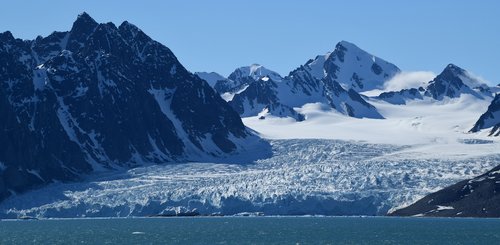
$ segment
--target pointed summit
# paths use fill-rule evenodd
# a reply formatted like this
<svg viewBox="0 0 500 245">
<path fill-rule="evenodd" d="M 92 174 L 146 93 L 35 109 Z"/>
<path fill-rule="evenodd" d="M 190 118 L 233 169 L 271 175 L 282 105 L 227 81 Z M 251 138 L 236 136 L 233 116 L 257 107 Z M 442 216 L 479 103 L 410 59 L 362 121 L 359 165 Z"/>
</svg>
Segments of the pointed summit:
<svg viewBox="0 0 500 245">
<path fill-rule="evenodd" d="M 142 32 L 138 27 L 131 23 L 127 21 L 124 21 L 119 27 L 120 32 L 128 32 L 134 36 L 134 37 L 140 32 Z"/>
<path fill-rule="evenodd" d="M 445 97 L 453 98 L 457 98 L 461 96 L 461 94 L 471 94 L 477 97 L 481 97 L 479 94 L 472 90 L 472 88 L 468 86 L 469 82 L 465 83 L 465 80 L 469 80 L 471 79 L 468 74 L 465 70 L 453 64 L 448 64 L 444 70 L 435 78 L 430 82 L 426 89 L 425 95 L 433 98 L 437 100 L 441 100 Z"/>
<path fill-rule="evenodd" d="M 465 75 L 466 71 L 460 67 L 451 63 L 449 64 L 448 64 L 441 74 L 452 75 L 454 76 Z"/>
<path fill-rule="evenodd" d="M 344 40 L 341 41 L 336 44 L 336 48 L 340 48 L 342 47 L 346 49 L 357 49 L 362 50 L 359 47 L 352 43 Z"/>
<path fill-rule="evenodd" d="M 335 49 L 327 58 L 323 66 L 325 73 L 332 77 L 332 79 L 339 83 L 345 88 L 351 88 L 358 92 L 367 91 L 375 89 L 381 89 L 386 81 L 390 79 L 396 74 L 400 72 L 400 69 L 396 66 L 363 50 L 354 44 L 346 41 L 342 41 L 336 44 Z"/>
<path fill-rule="evenodd" d="M 88 13 L 84 11 L 85 12 L 80 13 L 77 17 L 77 19 L 88 19 L 93 20 L 93 19 Z"/>
<path fill-rule="evenodd" d="M 457 84 L 462 82 L 460 78 L 457 76 L 462 75 L 465 73 L 465 70 L 453 64 L 448 64 L 443 71 L 436 77 L 446 81 Z"/>
<path fill-rule="evenodd" d="M 87 33 L 95 28 L 98 24 L 88 13 L 84 12 L 80 13 L 82 14 L 79 14 L 72 27 L 71 32 L 87 32 Z"/>
<path fill-rule="evenodd" d="M 9 41 L 14 39 L 14 38 L 11 32 L 10 31 L 6 31 L 2 33 L 0 33 L 0 42 L 4 42 Z"/>
<path fill-rule="evenodd" d="M 73 51 L 74 51 L 81 47 L 83 43 L 87 38 L 96 28 L 99 24 L 91 17 L 86 12 L 82 12 L 84 13 L 79 14 L 77 18 L 73 24 L 72 28 L 70 32 L 71 33 L 70 37 L 68 41 L 67 49 Z"/>
<path fill-rule="evenodd" d="M 139 28 L 133 24 L 127 21 L 124 21 L 119 27 L 118 29 L 120 34 L 130 45 L 138 47 L 144 47 L 147 43 L 151 41 L 152 39 Z"/>
</svg>

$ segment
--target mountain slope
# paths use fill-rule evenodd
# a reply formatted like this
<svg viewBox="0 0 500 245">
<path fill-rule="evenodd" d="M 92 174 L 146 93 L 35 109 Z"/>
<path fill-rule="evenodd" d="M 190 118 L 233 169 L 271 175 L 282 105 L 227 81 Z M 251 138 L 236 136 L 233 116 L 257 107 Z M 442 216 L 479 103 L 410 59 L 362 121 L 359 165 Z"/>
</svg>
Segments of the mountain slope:
<svg viewBox="0 0 500 245">
<path fill-rule="evenodd" d="M 343 85 L 344 87 L 352 89 L 358 92 L 366 91 L 383 88 L 384 82 L 388 80 L 401 71 L 400 69 L 394 65 L 384 60 L 372 55 L 353 44 L 345 41 L 341 41 L 336 46 L 334 51 L 329 55 L 324 64 L 324 69 L 327 75 L 332 77 L 336 81 Z"/>
<path fill-rule="evenodd" d="M 484 174 L 469 180 L 462 181 L 434 193 L 430 194 L 411 205 L 405 208 L 394 211 L 389 215 L 396 216 L 428 216 L 451 217 L 500 217 L 500 185 L 500 166 L 498 166 Z"/>
<path fill-rule="evenodd" d="M 487 111 L 483 114 L 480 117 L 473 127 L 470 131 L 471 132 L 477 132 L 483 129 L 489 128 L 493 127 L 492 128 L 489 134 L 490 136 L 494 135 L 495 136 L 500 136 L 500 94 L 497 94 L 491 103 L 488 107 Z"/>
<path fill-rule="evenodd" d="M 240 92 L 234 95 L 233 99 L 228 103 L 243 117 L 247 117 L 262 114 L 263 119 L 265 114 L 270 114 L 281 117 L 290 117 L 294 118 L 298 121 L 304 120 L 304 116 L 296 112 L 293 108 L 283 104 L 280 101 L 279 94 L 277 90 L 279 85 L 275 81 L 268 77 L 263 77 L 263 78 L 248 84 L 246 88 Z"/>
<path fill-rule="evenodd" d="M 11 194 L 57 180 L 73 180 L 91 171 L 140 165 L 144 162 L 159 163 L 187 160 L 199 160 L 230 155 L 262 143 L 246 129 L 237 113 L 219 97 L 205 81 L 187 71 L 168 48 L 153 40 L 132 24 L 124 21 L 118 28 L 112 23 L 98 24 L 88 14 L 84 13 L 77 17 L 70 32 L 55 32 L 45 38 L 39 37 L 34 41 L 16 39 L 8 32 L 0 34 L 0 111 L 4 115 L 0 121 L 0 142 L 8 142 L 5 147 L 0 147 L 0 200 Z"/>
</svg>

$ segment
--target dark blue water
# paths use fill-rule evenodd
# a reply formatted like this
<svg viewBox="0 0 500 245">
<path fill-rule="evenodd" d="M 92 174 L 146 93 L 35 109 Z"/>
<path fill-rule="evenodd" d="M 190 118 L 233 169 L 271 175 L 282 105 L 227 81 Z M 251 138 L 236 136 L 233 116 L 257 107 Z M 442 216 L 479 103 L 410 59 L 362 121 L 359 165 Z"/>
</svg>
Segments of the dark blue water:
<svg viewBox="0 0 500 245">
<path fill-rule="evenodd" d="M 44 220 L 36 221 L 0 221 L 0 244 L 500 244 L 500 219 L 457 219 L 435 218 L 381 218 L 341 217 L 225 217 L 203 218 L 193 217 L 191 218 L 149 218 L 115 219 Z"/>
</svg>

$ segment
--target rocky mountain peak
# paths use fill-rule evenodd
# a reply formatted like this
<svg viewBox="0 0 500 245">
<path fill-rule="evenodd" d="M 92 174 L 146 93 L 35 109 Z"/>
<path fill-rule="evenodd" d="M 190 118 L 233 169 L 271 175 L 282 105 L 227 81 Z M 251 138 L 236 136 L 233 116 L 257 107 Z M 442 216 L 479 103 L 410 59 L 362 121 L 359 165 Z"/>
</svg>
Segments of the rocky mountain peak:
<svg viewBox="0 0 500 245">
<path fill-rule="evenodd" d="M 79 14 L 77 18 L 74 22 L 72 27 L 71 30 L 72 33 L 82 33 L 89 34 L 99 25 L 88 13 L 84 12 L 80 14 Z"/>
<path fill-rule="evenodd" d="M 9 131 L 0 131 L 0 142 L 8 142 L 8 146 L 0 149 L 0 161 L 5 171 L 0 171 L 0 182 L 6 188 L 0 188 L 0 201 L 12 192 L 19 192 L 57 180 L 67 181 L 77 179 L 80 175 L 102 170 L 135 166 L 145 163 L 167 163 L 177 161 L 216 160 L 245 152 L 249 144 L 259 147 L 266 144 L 246 129 L 237 113 L 213 91 L 205 81 L 187 71 L 167 47 L 150 39 L 138 28 L 127 22 L 117 28 L 113 23 L 97 24 L 86 12 L 77 17 L 70 32 L 55 32 L 43 39 L 9 42 L 9 49 L 0 49 L 0 66 L 5 71 L 0 74 L 0 81 L 9 81 L 9 86 L 0 88 L 0 124 L 1 128 L 9 128 Z M 4 33 L 7 38 L 12 35 Z"/>
<path fill-rule="evenodd" d="M 351 88 L 358 92 L 367 91 L 375 89 L 381 89 L 385 81 L 387 81 L 400 71 L 398 67 L 363 50 L 354 44 L 346 41 L 342 41 L 337 43 L 333 52 L 326 59 L 323 67 L 326 74 L 339 83 L 345 88 Z"/>
<path fill-rule="evenodd" d="M 466 74 L 466 71 L 458 66 L 453 64 L 448 64 L 445 68 L 438 76 L 439 77 L 444 80 L 446 81 L 453 82 L 458 82 L 456 83 L 462 82 L 462 78 L 461 80 L 459 76 L 462 76 Z"/>
<path fill-rule="evenodd" d="M 13 40 L 14 38 L 11 32 L 10 31 L 6 31 L 2 33 L 0 33 L 0 42 L 6 42 L 10 40 Z"/>
<path fill-rule="evenodd" d="M 465 70 L 453 64 L 448 64 L 445 68 L 437 77 L 430 81 L 426 89 L 425 94 L 427 96 L 429 96 L 437 100 L 441 100 L 445 97 L 451 98 L 455 98 L 460 97 L 461 94 L 471 94 L 477 97 L 482 97 L 470 87 L 464 83 L 466 80 L 470 80 L 470 78 Z M 473 82 L 467 81 L 469 85 Z"/>
</svg>

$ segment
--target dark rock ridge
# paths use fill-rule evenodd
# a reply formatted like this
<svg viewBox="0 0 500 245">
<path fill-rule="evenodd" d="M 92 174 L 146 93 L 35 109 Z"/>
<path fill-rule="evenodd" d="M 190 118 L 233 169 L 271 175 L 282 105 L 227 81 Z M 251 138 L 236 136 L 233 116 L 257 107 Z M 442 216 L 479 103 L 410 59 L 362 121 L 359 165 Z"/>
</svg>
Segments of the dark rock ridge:
<svg viewBox="0 0 500 245">
<path fill-rule="evenodd" d="M 498 166 L 482 175 L 469 180 L 465 180 L 434 193 L 430 194 L 409 206 L 395 211 L 389 214 L 392 216 L 426 216 L 449 217 L 500 217 L 500 166 Z"/>
<path fill-rule="evenodd" d="M 396 92 L 385 92 L 376 97 L 376 98 L 395 104 L 406 104 L 407 101 L 417 99 L 421 100 L 427 97 L 439 101 L 446 99 L 458 98 L 464 94 L 468 94 L 480 99 L 491 98 L 492 94 L 488 86 L 483 84 L 475 78 L 470 76 L 467 71 L 453 64 L 448 64 L 444 70 L 424 87 L 408 89 L 404 89 Z"/>
<path fill-rule="evenodd" d="M 478 120 L 470 131 L 471 132 L 478 132 L 483 129 L 492 128 L 490 132 L 489 131 L 489 136 L 500 136 L 500 94 L 497 94 L 489 106 L 486 112 L 482 114 Z"/>
<path fill-rule="evenodd" d="M 414 88 L 408 89 L 403 89 L 399 91 L 393 91 L 381 93 L 377 98 L 383 100 L 384 100 L 392 104 L 406 104 L 406 100 L 410 99 L 413 100 L 418 99 L 422 100 L 423 96 L 421 92 L 425 90 L 424 89 L 420 87 L 419 89 Z"/>
<path fill-rule="evenodd" d="M 97 170 L 135 166 L 144 162 L 159 163 L 190 160 L 196 161 L 231 155 L 253 146 L 266 146 L 244 126 L 238 114 L 203 80 L 187 71 L 168 48 L 153 40 L 135 26 L 125 21 L 117 28 L 113 23 L 97 24 L 87 13 L 82 13 L 74 23 L 71 31 L 53 33 L 47 37 L 38 37 L 34 40 L 15 39 L 9 31 L 0 34 L 0 141 L 0 201 L 11 194 L 19 192 L 54 181 L 65 181 L 78 179 L 81 175 Z"/>
</svg>

